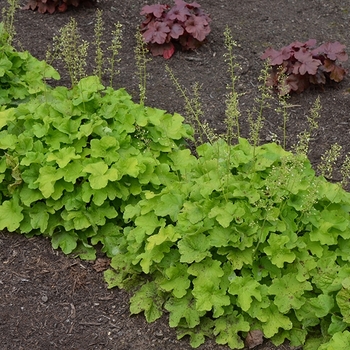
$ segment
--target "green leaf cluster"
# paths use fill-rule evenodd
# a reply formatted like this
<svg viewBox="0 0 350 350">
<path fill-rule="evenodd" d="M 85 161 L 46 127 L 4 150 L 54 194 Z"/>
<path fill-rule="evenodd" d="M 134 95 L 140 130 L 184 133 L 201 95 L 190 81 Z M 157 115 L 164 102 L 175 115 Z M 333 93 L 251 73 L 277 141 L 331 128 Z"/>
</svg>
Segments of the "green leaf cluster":
<svg viewBox="0 0 350 350">
<path fill-rule="evenodd" d="M 238 145 L 230 146 L 223 140 L 198 146 L 196 158 L 185 150 L 169 156 L 180 176 L 159 191 L 147 191 L 141 194 L 140 200 L 126 206 L 122 216 L 126 226 L 120 231 L 119 252 L 111 260 L 112 269 L 105 274 L 110 286 L 127 287 L 137 274 L 142 286 L 131 300 L 131 313 L 145 312 L 147 320 L 152 321 L 161 316 L 163 310 L 168 311 L 170 327 L 177 327 L 179 338 L 189 334 L 192 346 L 197 347 L 208 337 L 215 337 L 218 344 L 227 344 L 233 349 L 244 348 L 243 338 L 249 330 L 259 329 L 278 346 L 287 338 L 294 347 L 305 343 L 306 349 L 318 349 L 319 344 L 348 344 L 346 329 L 350 326 L 349 302 L 350 298 L 349 260 L 350 194 L 321 177 L 316 177 L 309 161 L 304 155 L 295 155 L 272 143 L 257 147 L 251 146 L 247 140 L 241 138 Z M 149 275 L 151 279 L 143 280 L 143 274 Z"/>
<path fill-rule="evenodd" d="M 198 347 L 208 337 L 214 337 L 219 344 L 226 344 L 233 349 L 244 348 L 243 338 L 252 330 L 260 330 L 277 345 L 288 339 L 294 347 L 303 344 L 305 350 L 328 349 L 347 349 L 350 342 L 350 195 L 339 186 L 316 176 L 309 161 L 304 155 L 288 152 L 274 142 L 257 147 L 242 138 L 233 146 L 221 139 L 211 144 L 202 144 L 192 153 L 185 143 L 193 134 L 192 128 L 184 123 L 181 116 L 135 103 L 124 89 L 105 88 L 97 77 L 91 76 L 83 79 L 71 89 L 63 87 L 49 88 L 31 81 L 28 74 L 20 85 L 13 74 L 15 68 L 32 71 L 27 64 L 31 57 L 14 52 L 3 42 L 0 63 L 0 97 L 5 107 L 0 110 L 0 228 L 29 235 L 41 234 L 50 237 L 54 248 L 60 248 L 67 254 L 73 253 L 84 259 L 95 259 L 96 244 L 111 258 L 111 268 L 104 274 L 109 287 L 138 288 L 131 300 L 130 313 L 144 312 L 147 321 L 152 322 L 166 312 L 169 316 L 169 326 L 177 328 L 179 338 L 189 335 L 192 347 Z M 33 60 L 33 72 L 40 66 Z M 43 79 L 34 74 L 36 82 Z M 17 70 L 19 81 L 24 78 Z"/>
<path fill-rule="evenodd" d="M 54 247 L 59 247 L 66 253 L 73 253 L 92 260 L 95 256 L 95 245 L 100 241 L 106 253 L 111 256 L 117 253 L 122 209 L 126 204 L 139 199 L 140 195 L 146 191 L 158 191 L 179 176 L 171 168 L 172 162 L 168 154 L 179 152 L 184 144 L 184 138 L 191 137 L 191 128 L 183 124 L 183 118 L 177 114 L 171 115 L 163 111 L 135 104 L 123 89 L 115 90 L 102 86 L 97 77 L 92 76 L 81 80 L 73 89 L 58 87 L 36 97 L 27 102 L 0 112 L 0 230 L 6 228 L 10 231 L 17 231 L 28 234 L 42 234 L 50 236 Z"/>
<path fill-rule="evenodd" d="M 4 28 L 4 24 L 0 22 L 0 105 L 14 105 L 24 100 L 29 96 L 44 92 L 49 88 L 44 80 L 50 78 L 59 79 L 59 73 L 44 61 L 40 61 L 32 56 L 28 51 L 22 52 L 16 51 L 7 41 L 7 34 Z"/>
</svg>

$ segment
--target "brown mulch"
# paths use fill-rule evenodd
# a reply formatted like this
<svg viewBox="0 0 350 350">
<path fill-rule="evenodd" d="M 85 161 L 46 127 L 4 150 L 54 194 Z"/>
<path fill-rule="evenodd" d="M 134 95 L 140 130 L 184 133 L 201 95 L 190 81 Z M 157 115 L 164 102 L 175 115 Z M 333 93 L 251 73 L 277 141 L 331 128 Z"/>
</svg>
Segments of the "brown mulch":
<svg viewBox="0 0 350 350">
<path fill-rule="evenodd" d="M 178 342 L 175 331 L 168 326 L 166 316 L 152 324 L 147 324 L 142 315 L 131 316 L 128 307 L 129 293 L 116 289 L 108 290 L 102 276 L 102 270 L 109 264 L 102 255 L 97 262 L 87 262 L 67 257 L 59 251 L 53 250 L 48 240 L 41 237 L 27 238 L 18 234 L 2 232 L 0 236 L 0 348 L 4 350 L 93 349 L 142 349 L 166 349 L 170 350 L 191 349 L 187 338 Z M 349 24 L 350 20 L 350 5 L 348 0 L 327 1 L 315 0 L 302 1 L 298 0 L 200 0 L 201 7 L 212 16 L 212 31 L 207 44 L 195 52 L 178 52 L 167 62 L 161 57 L 154 58 L 148 66 L 147 104 L 171 112 L 184 113 L 183 102 L 165 71 L 165 63 L 170 66 L 182 85 L 190 89 L 194 82 L 202 83 L 202 101 L 205 117 L 209 124 L 220 132 L 224 131 L 225 93 L 229 78 L 223 56 L 225 52 L 223 32 L 227 24 L 238 44 L 236 55 L 241 68 L 237 73 L 239 77 L 238 90 L 241 94 L 242 136 L 250 136 L 246 112 L 252 109 L 257 93 L 257 78 L 263 65 L 259 57 L 267 46 L 282 47 L 296 40 L 303 41 L 313 37 L 320 43 L 328 41 L 338 41 L 350 48 Z M 312 89 L 291 97 L 290 117 L 287 126 L 288 148 L 296 141 L 298 134 L 306 128 L 306 116 L 317 96 L 321 97 L 322 110 L 319 129 L 312 141 L 310 158 L 313 164 L 319 163 L 322 153 L 337 141 L 346 153 L 350 151 L 349 135 L 350 111 L 349 77 L 341 83 L 327 87 L 323 91 Z M 92 42 L 96 8 L 78 8 L 62 14 L 44 15 L 30 11 L 18 11 L 16 15 L 17 46 L 29 51 L 39 59 L 44 59 L 47 48 L 60 28 L 68 22 L 71 16 L 77 20 L 83 39 Z M 115 82 L 115 88 L 123 87 L 138 100 L 138 82 L 134 58 L 135 32 L 142 19 L 139 13 L 142 6 L 154 2 L 141 0 L 100 0 L 96 6 L 104 11 L 104 21 L 106 29 L 104 39 L 108 44 L 114 24 L 118 21 L 124 26 L 123 47 L 120 53 L 120 73 Z M 282 136 L 282 121 L 272 109 L 265 115 L 266 119 L 262 135 L 262 142 L 270 140 L 272 133 Z M 229 349 L 210 340 L 201 346 L 200 350 Z M 62 71 L 61 85 L 69 85 L 69 77 Z M 255 349 L 264 350 L 276 349 L 269 342 Z M 94 58 L 91 52 L 89 67 L 94 66 Z M 278 350 L 289 350 L 289 346 L 284 344 Z M 333 180 L 339 180 L 336 174 Z"/>
</svg>

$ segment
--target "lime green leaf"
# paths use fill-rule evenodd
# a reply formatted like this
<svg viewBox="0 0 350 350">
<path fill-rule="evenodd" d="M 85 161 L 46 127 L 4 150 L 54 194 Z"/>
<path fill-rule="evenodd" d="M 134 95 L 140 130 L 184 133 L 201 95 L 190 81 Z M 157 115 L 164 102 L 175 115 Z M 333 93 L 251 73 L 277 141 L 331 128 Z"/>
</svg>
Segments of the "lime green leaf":
<svg viewBox="0 0 350 350">
<path fill-rule="evenodd" d="M 104 271 L 104 280 L 105 280 L 107 284 L 109 289 L 117 287 L 122 288 L 122 285 L 123 279 L 122 275 L 111 269 L 107 269 L 109 270 Z"/>
<path fill-rule="evenodd" d="M 83 230 L 90 227 L 93 223 L 89 218 L 85 209 L 82 210 L 64 210 L 61 215 L 63 220 L 64 220 L 64 226 L 67 231 L 75 229 L 76 230 Z"/>
<path fill-rule="evenodd" d="M 156 215 L 161 216 L 165 216 L 169 215 L 172 220 L 175 222 L 182 206 L 183 201 L 182 196 L 175 193 L 166 193 L 160 197 L 160 201 L 158 201 L 158 205 L 156 206 L 155 211 Z"/>
<path fill-rule="evenodd" d="M 331 210 L 325 209 L 315 217 L 311 217 L 311 223 L 317 228 L 310 232 L 310 239 L 313 241 L 320 241 L 321 244 L 326 245 L 333 245 L 337 244 L 337 239 L 341 232 L 347 230 L 349 227 L 349 222 L 348 213 L 340 208 L 337 208 L 337 210 Z"/>
<path fill-rule="evenodd" d="M 61 179 L 64 175 L 64 173 L 62 169 L 56 169 L 55 167 L 49 166 L 44 166 L 40 168 L 39 172 L 39 176 L 37 180 L 34 182 L 39 184 L 39 188 L 45 198 L 49 197 L 54 193 L 55 189 L 55 184 L 57 180 Z"/>
<path fill-rule="evenodd" d="M 64 180 L 67 182 L 75 183 L 78 178 L 82 176 L 83 165 L 82 164 L 80 161 L 72 161 L 64 167 Z"/>
<path fill-rule="evenodd" d="M 99 162 L 91 163 L 87 165 L 83 168 L 83 171 L 91 174 L 97 177 L 103 175 L 107 172 L 108 168 L 108 165 L 101 161 Z"/>
<path fill-rule="evenodd" d="M 18 198 L 15 197 L 11 199 L 3 202 L 0 206 L 0 230 L 2 230 L 6 228 L 8 231 L 12 232 L 19 228 L 21 222 L 24 218 L 22 211 L 23 209 L 19 204 Z"/>
<path fill-rule="evenodd" d="M 10 70 L 12 66 L 12 62 L 5 56 L 7 55 L 3 55 L 1 59 L 0 60 L 0 77 L 4 76 L 9 70 L 10 72 Z"/>
<path fill-rule="evenodd" d="M 292 329 L 293 325 L 293 324 L 289 318 L 285 315 L 280 312 L 274 304 L 272 304 L 267 308 L 263 309 L 263 313 L 265 319 L 262 324 L 262 328 L 264 333 L 264 336 L 269 339 L 279 332 L 279 328 L 281 328 L 287 330 L 288 330 Z"/>
<path fill-rule="evenodd" d="M 279 235 L 271 233 L 268 240 L 269 246 L 265 247 L 264 251 L 270 258 L 272 263 L 278 267 L 283 268 L 285 262 L 292 263 L 296 257 L 294 253 L 289 249 L 285 245 L 290 241 L 289 237 L 283 235 Z"/>
<path fill-rule="evenodd" d="M 60 231 L 62 232 L 57 232 L 52 235 L 52 239 L 51 242 L 54 249 L 61 248 L 61 249 L 65 254 L 69 254 L 73 252 L 73 250 L 77 247 L 78 235 L 73 231 Z"/>
<path fill-rule="evenodd" d="M 308 302 L 312 308 L 314 313 L 316 317 L 321 318 L 322 318 L 328 315 L 331 311 L 334 305 L 334 300 L 333 296 L 321 294 L 316 297 L 318 298 L 312 298 L 308 299 Z"/>
<path fill-rule="evenodd" d="M 224 274 L 224 272 L 219 261 L 214 260 L 207 258 L 199 263 L 193 263 L 188 269 L 188 273 L 196 277 L 193 281 L 193 295 L 196 299 L 196 308 L 200 311 L 209 311 L 213 309 L 215 314 L 218 316 L 224 312 L 222 306 L 230 305 L 230 297 L 226 294 L 226 290 L 220 289 L 221 278 Z"/>
<path fill-rule="evenodd" d="M 234 203 L 230 202 L 226 202 L 223 206 L 216 206 L 212 209 L 208 215 L 208 217 L 213 218 L 215 217 L 219 224 L 225 228 L 227 228 L 235 217 L 238 218 L 242 217 L 245 213 L 245 209 L 241 206 L 239 202 Z"/>
<path fill-rule="evenodd" d="M 47 161 L 56 161 L 56 162 L 60 168 L 62 168 L 66 167 L 68 163 L 75 159 L 80 159 L 81 157 L 75 153 L 75 148 L 73 147 L 66 147 L 62 148 L 58 151 L 52 153 L 47 156 Z"/>
<path fill-rule="evenodd" d="M 237 304 L 241 307 L 243 311 L 248 311 L 251 305 L 252 301 L 252 297 L 256 298 L 260 302 L 262 299 L 260 288 L 262 286 L 250 276 L 240 277 L 241 276 L 236 276 L 232 278 L 230 283 L 229 292 L 232 295 L 237 295 Z"/>
<path fill-rule="evenodd" d="M 240 349 L 244 348 L 244 343 L 241 338 L 239 334 L 241 332 L 247 332 L 250 330 L 250 326 L 248 322 L 244 320 L 244 316 L 235 311 L 231 314 L 226 316 L 221 317 L 214 321 L 215 326 L 213 331 L 216 336 L 216 342 L 219 344 L 227 344 L 232 349 Z"/>
<path fill-rule="evenodd" d="M 133 262 L 136 264 L 140 259 L 140 265 L 142 268 L 143 272 L 147 274 L 150 273 L 150 268 L 153 264 L 154 263 L 160 263 L 161 261 L 164 257 L 165 253 L 167 253 L 170 251 L 170 247 L 174 244 L 173 243 L 169 241 L 165 242 L 160 245 L 155 246 L 151 243 L 147 243 L 145 249 L 144 253 L 142 253 L 137 256 Z"/>
<path fill-rule="evenodd" d="M 185 202 L 183 203 L 182 214 L 180 215 L 186 215 L 186 217 L 190 222 L 193 226 L 194 225 L 204 219 L 205 215 L 205 213 L 202 207 L 196 203 L 189 202 Z"/>
<path fill-rule="evenodd" d="M 323 294 L 321 294 L 314 298 L 308 298 L 302 308 L 294 311 L 297 318 L 302 324 L 305 328 L 318 325 L 320 323 L 320 319 L 325 317 L 330 313 L 334 306 L 334 296 Z"/>
<path fill-rule="evenodd" d="M 80 259 L 85 260 L 89 260 L 91 261 L 96 260 L 96 249 L 90 245 L 85 243 L 86 242 L 78 241 L 77 246 L 72 253 L 76 256 L 79 256 Z"/>
<path fill-rule="evenodd" d="M 117 163 L 118 164 L 118 168 L 123 170 L 123 173 L 132 177 L 137 178 L 141 170 L 141 166 L 137 158 L 138 157 L 133 157 L 132 156 L 125 158 L 126 157 L 121 158 Z"/>
<path fill-rule="evenodd" d="M 287 338 L 290 342 L 290 344 L 293 348 L 296 347 L 300 347 L 300 345 L 304 345 L 308 331 L 306 329 L 298 328 L 298 327 L 294 325 L 292 329 L 288 330 L 282 330 L 271 338 L 271 342 L 275 345 L 277 346 L 282 345 L 285 341 Z"/>
<path fill-rule="evenodd" d="M 187 335 L 190 337 L 190 344 L 193 348 L 197 348 L 198 347 L 205 342 L 205 338 L 206 336 L 211 338 L 213 333 L 212 329 L 214 324 L 213 320 L 207 317 L 203 317 L 202 316 L 200 325 L 197 326 L 193 328 L 184 328 L 179 326 L 177 329 L 177 338 L 180 339 Z"/>
<path fill-rule="evenodd" d="M 300 282 L 302 282 L 308 280 L 311 276 L 311 272 L 316 268 L 317 264 L 315 257 L 310 254 L 309 253 L 309 252 L 305 250 L 302 250 L 297 252 L 296 253 L 297 258 L 294 262 L 294 266 L 296 266 L 298 273 L 296 277 L 296 279 Z"/>
<path fill-rule="evenodd" d="M 221 262 L 210 258 L 206 258 L 206 259 L 198 263 L 195 263 L 190 266 L 189 265 L 188 272 L 189 274 L 198 277 L 198 279 L 203 281 L 203 283 L 208 283 L 215 284 L 219 282 L 220 282 L 220 277 L 224 276 L 224 272 L 221 267 Z"/>
<path fill-rule="evenodd" d="M 171 266 L 165 270 L 165 277 L 159 282 L 159 286 L 165 291 L 171 292 L 177 298 L 181 298 L 186 295 L 188 289 L 189 289 L 191 282 L 188 275 L 187 271 L 188 265 L 177 262 L 174 266 Z"/>
<path fill-rule="evenodd" d="M 318 350 L 347 350 L 349 349 L 350 339 L 350 332 L 348 331 L 342 331 L 344 332 L 339 332 L 334 334 L 329 342 L 320 346 Z"/>
<path fill-rule="evenodd" d="M 344 322 L 342 317 L 336 315 L 332 315 L 331 318 L 331 323 L 328 329 L 328 334 L 333 335 L 338 332 L 343 332 L 347 327 L 348 329 L 348 324 Z"/>
<path fill-rule="evenodd" d="M 186 321 L 186 327 L 190 328 L 194 328 L 196 326 L 200 323 L 200 317 L 204 316 L 206 312 L 204 311 L 199 311 L 196 309 L 194 300 L 192 295 L 190 291 L 180 298 L 171 298 L 166 302 L 164 306 L 166 310 L 170 311 L 169 318 L 169 323 L 170 327 L 176 327 L 183 324 L 182 320 Z"/>
<path fill-rule="evenodd" d="M 225 256 L 227 256 L 228 261 L 230 261 L 233 270 L 240 270 L 244 265 L 248 265 L 249 266 L 253 264 L 255 249 L 255 247 L 250 247 L 252 248 L 247 248 L 243 250 L 241 250 L 237 248 L 229 248 L 229 253 Z M 215 231 L 213 231 L 213 235 L 215 235 Z"/>
<path fill-rule="evenodd" d="M 13 121 L 15 118 L 15 109 L 13 108 L 9 108 L 2 111 L 0 111 L 0 130 L 9 122 Z"/>
<path fill-rule="evenodd" d="M 120 178 L 119 177 L 119 173 L 117 169 L 115 168 L 108 168 L 107 164 L 103 162 L 95 162 L 97 163 L 93 163 L 89 164 L 83 168 L 83 171 L 91 174 L 89 178 L 90 185 L 92 189 L 101 189 L 107 186 L 109 180 L 111 181 L 115 181 Z"/>
<path fill-rule="evenodd" d="M 160 245 L 165 242 L 176 242 L 181 235 L 177 232 L 175 227 L 173 225 L 169 225 L 165 227 L 161 227 L 158 232 L 158 233 L 151 236 L 147 239 L 148 244 L 147 245 L 147 249 L 152 249 L 156 246 Z"/>
<path fill-rule="evenodd" d="M 106 201 L 101 206 L 97 206 L 93 204 L 89 207 L 85 213 L 85 214 L 89 219 L 90 222 L 96 225 L 103 226 L 106 222 L 106 218 L 111 219 L 115 219 L 118 215 L 118 214 L 117 210 Z"/>
<path fill-rule="evenodd" d="M 91 156 L 96 158 L 101 157 L 105 157 L 103 158 L 108 159 L 108 163 L 111 163 L 116 161 L 120 158 L 118 152 L 117 154 L 117 150 L 119 147 L 118 142 L 116 138 L 111 136 L 104 136 L 100 138 L 102 139 L 92 139 L 90 143 L 91 149 Z"/>
<path fill-rule="evenodd" d="M 306 299 L 303 295 L 305 291 L 311 290 L 313 289 L 311 283 L 307 281 L 301 282 L 297 281 L 295 274 L 289 273 L 284 275 L 280 278 L 275 278 L 269 288 L 269 294 L 275 295 L 274 302 L 278 308 L 281 313 L 287 313 L 291 309 L 298 309 L 304 305 L 306 301 Z"/>
<path fill-rule="evenodd" d="M 342 281 L 343 288 L 337 293 L 336 298 L 337 303 L 340 309 L 341 313 L 343 317 L 343 321 L 349 324 L 350 322 L 350 277 L 347 278 Z"/>
<path fill-rule="evenodd" d="M 49 220 L 50 215 L 48 214 L 52 213 L 53 215 L 54 211 L 48 212 L 48 208 L 46 204 L 39 202 L 40 203 L 35 203 L 31 208 L 29 212 L 29 215 L 31 219 L 31 225 L 33 229 L 40 229 L 40 233 L 44 233 L 47 228 Z"/>
<path fill-rule="evenodd" d="M 91 244 L 96 245 L 99 241 L 103 245 L 102 252 L 106 253 L 107 257 L 112 257 L 116 255 L 121 251 L 119 245 L 121 233 L 121 228 L 116 225 L 111 223 L 108 223 L 103 226 L 99 228 L 98 233 L 91 238 Z"/>
<path fill-rule="evenodd" d="M 2 131 L 1 133 L 0 131 L 0 149 L 8 150 L 12 149 L 16 149 L 15 148 L 17 144 L 17 136 L 10 134 L 9 135 L 6 131 Z"/>
<path fill-rule="evenodd" d="M 323 342 L 324 344 L 326 340 L 319 334 L 318 334 L 315 336 L 307 338 L 305 344 L 303 348 L 303 350 L 319 350 Z"/>
<path fill-rule="evenodd" d="M 155 282 L 150 282 L 143 285 L 135 294 L 130 300 L 130 310 L 131 314 L 137 314 L 143 311 L 145 315 L 147 322 L 153 322 L 162 316 L 162 308 L 164 301 L 164 297 L 162 292 L 160 292 Z"/>
<path fill-rule="evenodd" d="M 202 233 L 187 235 L 183 239 L 179 240 L 178 244 L 178 248 L 181 255 L 180 262 L 190 263 L 194 262 L 199 262 L 206 258 L 212 256 L 209 250 L 210 244 L 210 239 Z"/>
<path fill-rule="evenodd" d="M 313 274 L 312 282 L 325 294 L 328 294 L 335 291 L 339 291 L 342 287 L 342 279 L 339 275 L 340 270 L 340 266 L 335 263 L 336 257 L 334 253 L 329 257 L 324 257 L 318 260 L 317 265 L 317 269 Z"/>
</svg>

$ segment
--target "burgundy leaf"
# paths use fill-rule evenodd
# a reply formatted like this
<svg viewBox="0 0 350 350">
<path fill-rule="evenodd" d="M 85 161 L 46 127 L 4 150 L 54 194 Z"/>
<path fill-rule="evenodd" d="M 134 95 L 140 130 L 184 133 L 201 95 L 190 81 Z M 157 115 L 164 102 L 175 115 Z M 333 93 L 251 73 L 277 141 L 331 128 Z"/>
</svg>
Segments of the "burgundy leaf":
<svg viewBox="0 0 350 350">
<path fill-rule="evenodd" d="M 310 83 L 309 78 L 311 76 L 307 75 L 293 74 L 287 77 L 287 83 L 291 86 L 291 90 L 296 91 L 294 92 L 300 93 L 309 87 Z"/>
<path fill-rule="evenodd" d="M 293 60 L 287 60 L 283 61 L 282 65 L 281 65 L 283 68 L 283 73 L 287 75 L 292 74 L 296 63 L 296 61 L 294 61 L 294 57 L 293 55 Z"/>
<path fill-rule="evenodd" d="M 290 73 L 295 74 L 299 74 L 299 69 L 302 64 L 302 63 L 298 61 L 293 64 L 291 68 L 292 68 L 292 72 Z"/>
<path fill-rule="evenodd" d="M 206 37 L 210 32 L 210 28 L 207 24 L 207 22 L 204 17 L 200 17 L 192 15 L 185 23 L 185 27 L 187 32 L 193 35 L 194 38 L 200 41 L 204 41 Z"/>
<path fill-rule="evenodd" d="M 345 61 L 349 58 L 345 51 L 346 46 L 337 42 L 328 42 L 324 44 L 323 44 L 318 48 L 314 51 L 319 54 L 322 53 L 330 59 L 335 61 L 336 60 Z"/>
<path fill-rule="evenodd" d="M 183 4 L 177 4 L 172 8 L 170 10 L 167 15 L 167 18 L 173 21 L 176 20 L 180 21 L 181 22 L 185 22 L 190 15 L 191 17 L 191 14 L 189 10 L 186 6 L 186 5 L 185 1 Z"/>
<path fill-rule="evenodd" d="M 300 73 L 302 75 L 308 73 L 312 75 L 315 75 L 319 66 L 321 65 L 321 61 L 317 59 L 314 59 L 310 51 L 305 48 L 302 49 L 294 53 L 294 57 L 300 62 L 300 65 L 296 65 L 294 70 L 293 71 L 294 74 Z"/>
<path fill-rule="evenodd" d="M 309 40 L 305 42 L 305 47 L 309 47 L 310 48 L 315 47 L 317 43 L 316 39 L 309 39 Z"/>
<path fill-rule="evenodd" d="M 333 70 L 330 75 L 330 79 L 332 79 L 334 81 L 339 82 L 343 80 L 345 75 L 346 75 L 346 70 L 340 66 L 336 66 Z"/>
<path fill-rule="evenodd" d="M 186 6 L 191 9 L 194 8 L 200 8 L 200 5 L 198 3 L 194 2 L 189 4 L 182 0 L 175 0 L 175 4 L 178 5 L 182 6 Z"/>
<path fill-rule="evenodd" d="M 163 57 L 166 59 L 170 59 L 174 53 L 175 52 L 175 48 L 173 44 L 171 43 L 167 43 L 169 44 L 164 44 L 167 46 L 164 49 L 163 53 Z"/>
<path fill-rule="evenodd" d="M 270 65 L 280 65 L 282 64 L 284 60 L 288 60 L 289 59 L 291 55 L 290 51 L 287 46 L 281 50 L 278 51 L 272 48 L 273 47 L 268 47 L 264 52 L 261 57 L 261 59 L 264 59 L 269 58 L 270 60 Z"/>
<path fill-rule="evenodd" d="M 298 85 L 300 80 L 299 76 L 294 74 L 292 74 L 287 77 L 286 82 L 290 88 L 290 89 L 294 91 L 298 91 L 299 87 Z"/>
<path fill-rule="evenodd" d="M 290 48 L 294 51 L 299 51 L 299 49 L 303 48 L 307 48 L 314 47 L 316 44 L 316 39 L 309 39 L 309 40 L 303 43 L 303 42 L 296 41 L 292 43 L 289 45 L 287 46 Z"/>
<path fill-rule="evenodd" d="M 184 35 L 180 36 L 179 38 L 179 42 L 182 47 L 183 50 L 194 50 L 201 46 L 202 44 L 202 42 L 200 42 L 191 35 L 185 32 Z"/>
<path fill-rule="evenodd" d="M 266 86 L 271 87 L 276 87 L 278 84 L 278 73 L 274 71 L 272 71 L 270 75 L 267 77 L 266 82 Z"/>
<path fill-rule="evenodd" d="M 171 57 L 173 54 L 175 50 L 174 45 L 171 43 L 166 43 L 161 45 L 159 44 L 152 44 L 148 45 L 148 47 L 153 56 L 162 56 L 167 59 Z"/>
<path fill-rule="evenodd" d="M 336 66 L 336 64 L 334 60 L 329 59 L 325 59 L 323 63 L 323 67 L 322 67 L 324 71 L 328 72 L 332 72 Z"/>
<path fill-rule="evenodd" d="M 43 13 L 47 12 L 51 14 L 53 14 L 55 12 L 56 6 L 54 3 L 42 3 L 38 2 L 38 11 L 39 13 Z"/>
<path fill-rule="evenodd" d="M 142 15 L 146 15 L 150 14 L 155 16 L 157 18 L 161 18 L 163 14 L 169 7 L 168 5 L 156 4 L 152 5 L 145 5 L 142 9 L 140 13 Z"/>
<path fill-rule="evenodd" d="M 318 69 L 316 75 L 309 75 L 309 79 L 310 83 L 317 85 L 324 85 L 326 82 L 326 77 L 324 72 L 320 69 Z"/>
<path fill-rule="evenodd" d="M 184 28 L 180 25 L 181 24 L 175 23 L 170 27 L 170 31 L 169 35 L 174 39 L 178 39 L 184 32 Z"/>
<path fill-rule="evenodd" d="M 62 3 L 62 4 L 58 6 L 58 11 L 60 12 L 64 12 L 66 11 L 68 7 L 66 3 Z"/>
<path fill-rule="evenodd" d="M 143 34 L 143 37 L 146 43 L 154 43 L 163 44 L 166 42 L 167 36 L 170 31 L 170 29 L 165 22 L 153 21 L 148 24 L 147 29 Z"/>
</svg>

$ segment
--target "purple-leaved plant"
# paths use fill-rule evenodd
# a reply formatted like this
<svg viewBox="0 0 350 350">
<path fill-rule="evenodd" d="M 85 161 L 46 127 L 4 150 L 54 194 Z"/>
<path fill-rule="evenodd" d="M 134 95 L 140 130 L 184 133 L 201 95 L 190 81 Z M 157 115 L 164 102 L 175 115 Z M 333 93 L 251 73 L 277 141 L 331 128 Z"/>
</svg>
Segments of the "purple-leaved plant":
<svg viewBox="0 0 350 350">
<path fill-rule="evenodd" d="M 265 50 L 261 58 L 268 59 L 272 68 L 270 77 L 268 84 L 276 88 L 283 94 L 287 94 L 291 92 L 303 92 L 310 84 L 319 85 L 323 85 L 332 80 L 336 82 L 342 81 L 347 72 L 337 61 L 345 62 L 349 57 L 345 51 L 345 46 L 338 42 L 327 42 L 317 47 L 315 39 L 311 39 L 303 43 L 296 41 L 285 47 L 277 51 L 271 47 Z M 282 73 L 285 77 L 285 87 L 282 92 L 280 89 L 280 77 Z"/>
<path fill-rule="evenodd" d="M 176 42 L 184 50 L 194 50 L 203 44 L 211 30 L 209 24 L 211 20 L 209 16 L 202 10 L 200 5 L 196 2 L 188 3 L 182 0 L 175 0 L 175 5 L 172 7 L 166 4 L 159 4 L 147 5 L 143 7 L 140 14 L 146 17 L 142 23 L 140 29 L 148 48 L 154 56 L 161 55 L 168 60 L 174 54 Z"/>
</svg>

